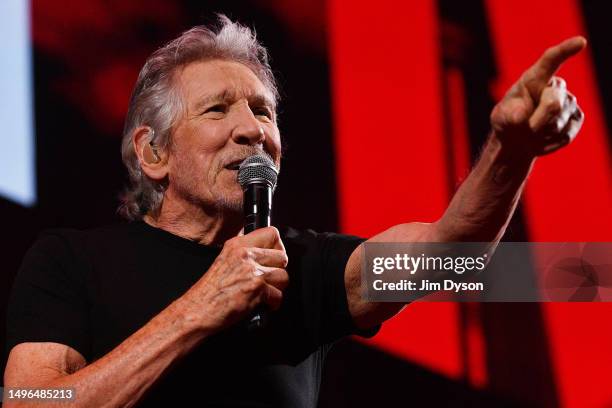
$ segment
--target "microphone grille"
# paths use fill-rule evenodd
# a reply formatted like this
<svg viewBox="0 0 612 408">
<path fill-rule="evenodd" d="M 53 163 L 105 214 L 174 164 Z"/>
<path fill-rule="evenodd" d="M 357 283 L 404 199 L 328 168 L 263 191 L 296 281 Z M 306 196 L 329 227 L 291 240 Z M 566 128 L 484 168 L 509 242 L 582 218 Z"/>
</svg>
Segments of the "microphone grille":
<svg viewBox="0 0 612 408">
<path fill-rule="evenodd" d="M 247 158 L 240 164 L 238 172 L 238 183 L 244 188 L 248 185 L 254 183 L 267 183 L 273 190 L 277 184 L 278 171 L 272 160 L 266 156 L 257 154 Z"/>
</svg>

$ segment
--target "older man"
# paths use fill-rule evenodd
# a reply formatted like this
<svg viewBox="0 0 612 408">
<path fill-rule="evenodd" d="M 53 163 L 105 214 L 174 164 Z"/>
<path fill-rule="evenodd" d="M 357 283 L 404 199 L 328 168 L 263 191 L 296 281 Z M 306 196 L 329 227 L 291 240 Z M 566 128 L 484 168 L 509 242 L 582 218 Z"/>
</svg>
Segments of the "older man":
<svg viewBox="0 0 612 408">
<path fill-rule="evenodd" d="M 267 154 L 280 167 L 281 144 L 276 115 L 277 92 L 265 51 L 250 30 L 222 18 L 218 31 L 197 26 L 154 53 L 141 71 L 130 104 L 122 149 L 131 180 L 121 211 L 132 223 L 87 231 L 57 230 L 44 233 L 26 256 L 14 286 L 8 319 L 8 346 L 11 351 L 5 373 L 5 387 L 71 389 L 73 406 L 189 405 L 315 407 L 324 356 L 332 341 L 351 333 L 371 335 L 382 322 L 399 311 L 403 305 L 365 302 L 360 295 L 361 239 L 344 235 L 264 228 L 242 236 L 242 191 L 236 180 L 238 164 L 252 154 Z M 570 142 L 581 127 L 583 115 L 562 79 L 553 76 L 560 64 L 586 46 L 583 38 L 572 38 L 548 50 L 518 81 L 491 113 L 492 132 L 478 163 L 456 194 L 444 216 L 438 222 L 399 224 L 370 239 L 375 241 L 398 242 L 498 241 L 503 233 L 536 157 L 554 151 Z M 258 333 L 246 332 L 242 323 L 262 303 L 272 310 L 269 325 Z M 47 404 L 59 406 L 66 401 L 56 400 Z"/>
</svg>

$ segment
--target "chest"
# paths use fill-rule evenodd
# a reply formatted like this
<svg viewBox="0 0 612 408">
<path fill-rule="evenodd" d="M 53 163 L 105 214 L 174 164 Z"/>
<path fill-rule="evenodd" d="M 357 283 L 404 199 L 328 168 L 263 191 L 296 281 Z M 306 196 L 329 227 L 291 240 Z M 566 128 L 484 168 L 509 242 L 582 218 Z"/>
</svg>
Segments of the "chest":
<svg viewBox="0 0 612 408">
<path fill-rule="evenodd" d="M 89 286 L 91 302 L 90 318 L 92 339 L 92 352 L 95 357 L 103 355 L 115 347 L 181 296 L 205 274 L 216 258 L 216 253 L 193 254 L 170 251 L 166 253 L 127 254 L 121 257 L 110 257 L 93 263 Z M 317 324 L 316 297 L 300 280 L 301 273 L 290 268 L 290 285 L 284 292 L 283 303 L 280 310 L 270 315 L 270 323 L 267 328 L 256 335 L 248 334 L 244 326 L 240 324 L 217 335 L 208 341 L 199 353 L 204 360 L 213 361 L 221 355 L 226 364 L 231 361 L 248 362 L 253 364 L 280 363 L 296 364 L 315 349 L 312 345 L 312 328 Z M 251 356 L 258 356 L 258 361 Z"/>
<path fill-rule="evenodd" d="M 306 328 L 314 324 L 305 304 L 313 301 L 300 294 L 300 286 L 295 278 L 287 291 L 281 310 L 270 316 L 270 323 L 265 330 L 250 334 L 244 325 L 239 324 L 206 340 L 189 355 L 177 363 L 149 394 L 142 406 L 166 404 L 170 406 L 187 406 L 198 400 L 205 406 L 268 406 L 315 407 L 316 403 L 325 349 L 314 345 Z M 93 270 L 91 319 L 92 351 L 94 358 L 104 355 L 123 341 L 190 288 L 208 269 L 214 261 L 214 257 L 182 255 L 169 258 L 167 254 L 154 262 L 144 257 L 124 257 L 118 262 L 116 257 L 101 263 Z"/>
</svg>

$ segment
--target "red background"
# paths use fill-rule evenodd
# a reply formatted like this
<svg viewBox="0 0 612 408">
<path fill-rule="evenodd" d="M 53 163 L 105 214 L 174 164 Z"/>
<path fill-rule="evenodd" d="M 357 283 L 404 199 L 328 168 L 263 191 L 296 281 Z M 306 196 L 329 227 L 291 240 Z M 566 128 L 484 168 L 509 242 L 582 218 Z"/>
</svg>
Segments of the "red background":
<svg viewBox="0 0 612 408">
<path fill-rule="evenodd" d="M 126 177 L 119 159 L 120 134 L 131 88 L 145 59 L 153 50 L 191 26 L 212 21 L 213 12 L 222 12 L 255 28 L 269 50 L 282 87 L 281 126 L 287 151 L 275 204 L 275 222 L 369 236 L 399 222 L 436 220 L 474 161 L 488 132 L 488 115 L 494 103 L 545 48 L 578 33 L 588 38 L 590 47 L 560 70 L 587 115 L 582 133 L 570 147 L 538 161 L 525 195 L 504 239 L 520 241 L 612 241 L 612 198 L 610 125 L 612 118 L 612 57 L 609 53 L 612 28 L 606 18 L 605 3 L 574 0 L 468 0 L 360 1 L 322 0 L 180 1 L 70 1 L 36 0 L 31 3 L 37 150 L 38 203 L 27 209 L 0 198 L 0 213 L 5 221 L 5 273 L 0 292 L 3 307 L 13 278 L 24 252 L 41 229 L 56 226 L 84 228 L 116 221 L 117 196 Z M 368 341 L 350 339 L 338 343 L 328 360 L 319 406 L 349 407 L 384 406 L 484 406 L 612 407 L 609 369 L 612 365 L 612 327 L 609 323 L 612 308 L 607 304 L 484 304 L 416 303 L 385 324 L 379 335 Z"/>
</svg>

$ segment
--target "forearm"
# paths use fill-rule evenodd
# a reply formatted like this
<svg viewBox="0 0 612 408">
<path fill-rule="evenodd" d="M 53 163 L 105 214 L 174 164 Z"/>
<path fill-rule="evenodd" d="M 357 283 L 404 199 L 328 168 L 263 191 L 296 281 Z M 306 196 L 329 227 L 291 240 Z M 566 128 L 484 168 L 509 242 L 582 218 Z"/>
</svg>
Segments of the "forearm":
<svg viewBox="0 0 612 408">
<path fill-rule="evenodd" d="M 75 398 L 72 402 L 60 402 L 45 404 L 46 407 L 60 407 L 64 406 L 77 407 L 118 407 L 133 406 L 143 395 L 169 368 L 176 361 L 189 352 L 206 337 L 206 331 L 197 327 L 184 312 L 181 298 L 169 306 L 109 353 L 78 371 L 34 386 L 45 388 L 70 388 L 74 390 Z"/>
<path fill-rule="evenodd" d="M 525 152 L 518 151 L 516 147 L 504 146 L 493 133 L 485 145 L 480 159 L 468 177 L 457 191 L 442 218 L 434 224 L 436 240 L 447 242 L 461 241 L 484 242 L 490 242 L 500 240 L 516 207 L 526 180 L 536 159 Z"/>
<path fill-rule="evenodd" d="M 369 239 L 368 242 L 423 242 L 427 243 L 444 242 L 496 242 L 501 238 L 517 204 L 525 182 L 535 161 L 526 154 L 504 146 L 492 135 L 486 143 L 478 163 L 456 193 L 442 218 L 433 224 L 414 223 L 397 225 Z M 384 321 L 398 312 L 405 305 L 401 303 L 384 303 L 364 302 L 361 292 L 361 269 L 363 253 L 360 246 L 354 251 L 349 260 L 345 272 L 345 281 L 350 311 L 357 326 L 361 328 L 367 328 Z"/>
</svg>

